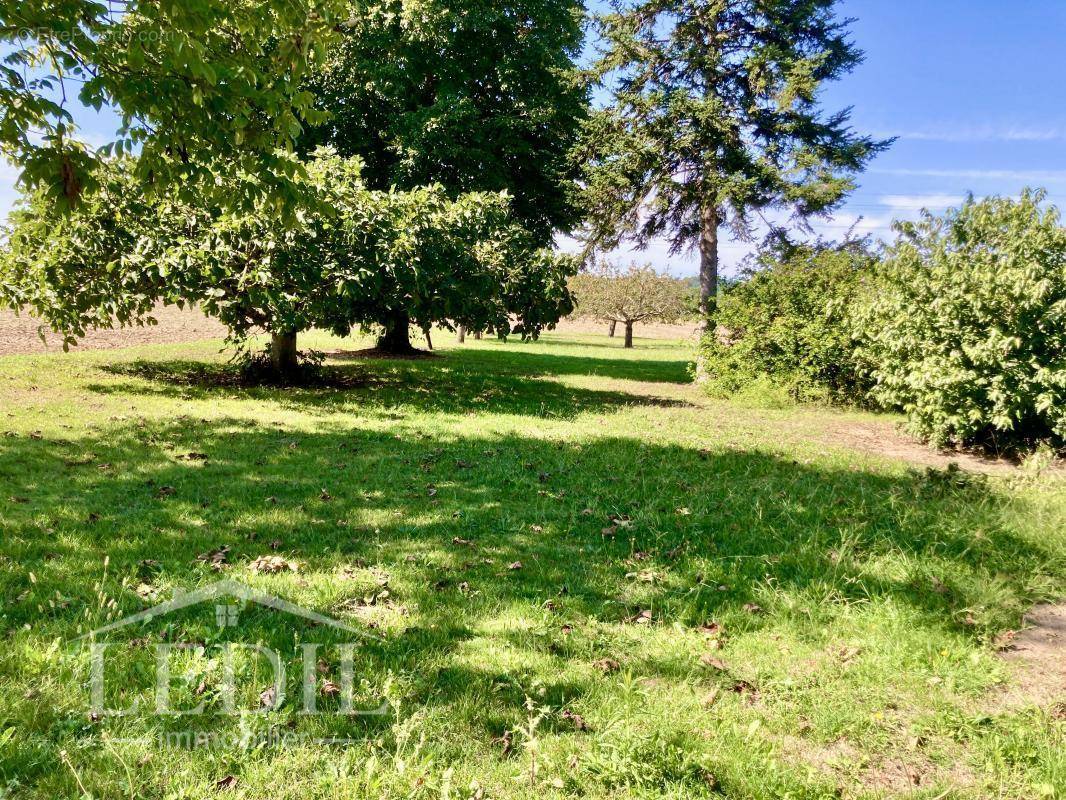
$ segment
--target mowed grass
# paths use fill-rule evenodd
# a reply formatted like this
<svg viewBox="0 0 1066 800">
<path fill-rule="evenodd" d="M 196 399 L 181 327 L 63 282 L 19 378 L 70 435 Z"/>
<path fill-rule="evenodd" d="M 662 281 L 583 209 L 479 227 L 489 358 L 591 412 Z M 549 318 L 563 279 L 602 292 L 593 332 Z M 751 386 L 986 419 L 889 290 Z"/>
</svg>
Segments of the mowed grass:
<svg viewBox="0 0 1066 800">
<path fill-rule="evenodd" d="M 998 688 L 1013 677 L 994 644 L 1033 604 L 1066 596 L 1066 489 L 1061 478 L 981 477 L 920 469 L 832 446 L 816 435 L 821 425 L 867 417 L 814 410 L 761 411 L 705 400 L 689 382 L 685 343 L 643 340 L 628 353 L 606 337 L 559 335 L 535 344 L 445 340 L 441 357 L 424 361 L 330 361 L 350 384 L 344 388 L 276 390 L 227 387 L 218 343 L 0 360 L 0 797 L 92 798 L 610 798 L 1055 797 L 1066 787 L 1062 710 L 997 705 Z M 386 716 L 300 715 L 300 671 L 288 673 L 290 703 L 266 714 L 251 713 L 271 679 L 260 658 L 238 661 L 239 717 L 218 717 L 221 641 L 254 642 L 289 654 L 304 641 L 340 642 L 342 634 L 254 606 L 242 610 L 236 628 L 218 629 L 213 603 L 109 634 L 107 706 L 143 710 L 120 718 L 90 716 L 90 651 L 76 636 L 225 576 L 374 634 L 356 649 L 356 695 L 365 707 L 389 699 Z M 201 643 L 172 657 L 173 701 L 181 709 L 207 704 L 203 717 L 155 716 L 154 644 Z M 250 742 L 191 749 L 159 746 L 158 735 L 192 728 L 228 733 L 297 736 L 283 748 Z M 267 576 L 248 566 L 259 556 L 279 556 L 298 568 Z M 364 343 L 305 336 L 302 346 L 360 348 Z M 230 546 L 221 571 L 197 558 Z M 315 744 L 324 736 L 347 738 L 346 745 Z"/>
</svg>

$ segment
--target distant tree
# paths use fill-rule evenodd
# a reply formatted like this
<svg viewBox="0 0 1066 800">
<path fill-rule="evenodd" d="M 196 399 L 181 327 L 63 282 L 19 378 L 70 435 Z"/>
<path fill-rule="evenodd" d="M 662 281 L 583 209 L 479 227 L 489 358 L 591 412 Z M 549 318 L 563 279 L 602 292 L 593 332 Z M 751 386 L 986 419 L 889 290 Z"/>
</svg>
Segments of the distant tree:
<svg viewBox="0 0 1066 800">
<path fill-rule="evenodd" d="M 696 246 L 700 252 L 701 309 L 709 324 L 717 295 L 719 228 L 727 223 L 740 237 L 751 237 L 752 217 L 768 210 L 788 210 L 798 222 L 833 210 L 854 187 L 853 175 L 890 143 L 856 135 L 848 128 L 848 110 L 823 117 L 816 100 L 823 83 L 839 78 L 861 61 L 861 52 L 847 39 L 847 22 L 834 16 L 835 0 L 617 0 L 612 12 L 597 18 L 605 46 L 594 70 L 609 90 L 609 104 L 590 120 L 579 156 L 587 161 L 588 240 L 591 247 L 609 249 L 628 237 L 642 247 L 655 237 L 667 236 L 675 253 Z"/>
<path fill-rule="evenodd" d="M 636 324 L 651 322 L 675 323 L 691 313 L 690 296 L 684 281 L 658 272 L 649 266 L 631 266 L 627 270 L 605 264 L 572 277 L 570 287 L 575 299 L 576 315 L 598 319 L 612 324 L 612 336 L 614 324 L 624 324 L 626 348 L 633 348 L 633 329 Z"/>
<path fill-rule="evenodd" d="M 215 202 L 242 207 L 268 196 L 276 203 L 291 199 L 293 173 L 299 166 L 288 152 L 303 123 L 321 120 L 301 84 L 308 66 L 318 61 L 347 7 L 341 0 L 191 0 L 161 3 L 144 0 L 106 3 L 95 0 L 0 0 L 0 153 L 21 169 L 21 183 L 31 191 L 40 189 L 60 207 L 68 207 L 97 184 L 97 167 L 112 154 L 136 153 L 134 173 L 140 188 L 166 185 L 169 191 L 215 191 Z M 120 120 L 115 140 L 94 150 L 76 140 L 74 109 L 80 104 L 98 110 L 105 107 L 115 110 Z M 243 176 L 240 181 L 218 181 L 219 172 Z"/>
<path fill-rule="evenodd" d="M 0 254 L 0 304 L 29 309 L 73 344 L 90 328 L 149 323 L 156 304 L 195 304 L 227 325 L 237 343 L 261 328 L 272 336 L 271 353 L 275 369 L 284 375 L 296 369 L 296 334 L 314 327 L 347 336 L 353 328 L 381 324 L 382 316 L 401 306 L 425 332 L 434 324 L 457 322 L 477 329 L 535 337 L 544 326 L 572 310 L 566 280 L 573 271 L 571 259 L 531 247 L 528 233 L 512 221 L 507 199 L 500 194 L 468 193 L 453 200 L 438 186 L 410 192 L 375 192 L 362 186 L 358 159 L 342 159 L 328 152 L 316 154 L 297 183 L 305 212 L 282 220 L 260 214 L 147 196 L 137 191 L 130 163 L 107 164 L 100 191 L 68 214 L 60 214 L 42 191 L 13 215 L 6 246 Z"/>
</svg>

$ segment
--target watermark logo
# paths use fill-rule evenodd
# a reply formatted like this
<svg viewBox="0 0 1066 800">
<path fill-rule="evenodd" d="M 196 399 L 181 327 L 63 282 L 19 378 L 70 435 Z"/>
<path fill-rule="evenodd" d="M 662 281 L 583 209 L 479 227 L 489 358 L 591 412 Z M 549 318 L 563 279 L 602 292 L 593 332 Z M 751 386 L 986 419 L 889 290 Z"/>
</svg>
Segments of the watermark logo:
<svg viewBox="0 0 1066 800">
<path fill-rule="evenodd" d="M 173 599 L 85 634 L 72 642 L 89 650 L 88 698 L 90 718 L 99 721 L 152 717 L 166 718 L 157 736 L 160 746 L 192 748 L 239 746 L 280 746 L 311 741 L 322 744 L 345 743 L 344 737 L 306 737 L 289 730 L 257 730 L 253 720 L 283 710 L 298 718 L 329 717 L 345 718 L 386 716 L 390 710 L 388 701 L 357 704 L 356 648 L 380 637 L 232 580 L 224 580 L 191 592 L 179 593 Z M 113 676 L 114 654 L 129 651 L 130 642 L 113 640 L 123 629 L 142 628 L 181 612 L 195 613 L 198 608 L 213 629 L 212 644 L 201 641 L 156 641 L 151 647 L 154 657 L 150 671 L 149 685 L 131 688 L 143 695 L 119 707 L 108 701 L 108 686 L 131 690 L 128 663 L 120 676 Z M 254 609 L 270 610 L 270 631 L 292 639 L 291 646 L 285 649 L 239 639 L 242 616 Z M 190 692 L 191 682 L 197 677 L 189 663 L 208 665 L 215 679 L 209 688 L 206 677 Z M 174 730 L 172 722 L 181 719 L 198 720 L 201 728 Z M 240 722 L 237 734 L 219 730 L 230 719 Z M 320 636 L 306 636 L 305 631 L 319 632 Z"/>
</svg>

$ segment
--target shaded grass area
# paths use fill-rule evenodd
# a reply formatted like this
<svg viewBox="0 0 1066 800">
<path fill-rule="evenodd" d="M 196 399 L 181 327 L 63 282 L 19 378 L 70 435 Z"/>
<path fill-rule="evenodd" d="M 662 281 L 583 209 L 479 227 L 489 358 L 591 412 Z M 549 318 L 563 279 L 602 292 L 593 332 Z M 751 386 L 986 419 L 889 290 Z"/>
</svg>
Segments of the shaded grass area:
<svg viewBox="0 0 1066 800">
<path fill-rule="evenodd" d="M 0 784 L 25 797 L 210 797 L 232 775 L 234 792 L 250 797 L 826 797 L 898 795 L 901 788 L 869 777 L 886 757 L 917 765 L 920 796 L 1033 796 L 1063 783 L 1062 722 L 1045 708 L 985 715 L 981 699 L 1008 675 L 992 644 L 1035 601 L 1061 596 L 1066 575 L 1066 498 L 1059 482 L 1024 484 L 857 460 L 846 452 L 790 444 L 744 409 L 705 405 L 687 381 L 686 350 L 674 343 L 648 343 L 633 353 L 603 346 L 601 338 L 550 338 L 537 345 L 483 342 L 421 362 L 333 362 L 346 388 L 276 390 L 235 388 L 209 348 L 160 349 L 126 358 L 0 359 L 5 436 L 0 439 Z M 368 708 L 387 697 L 393 710 L 385 717 L 303 716 L 294 702 L 268 714 L 196 720 L 215 731 L 345 737 L 347 746 L 160 748 L 156 736 L 189 728 L 189 719 L 141 714 L 97 721 L 88 716 L 88 654 L 68 641 L 98 626 L 227 576 L 367 631 L 356 654 L 357 699 Z M 220 629 L 210 606 L 115 634 L 106 696 L 111 707 L 152 706 L 155 643 L 241 640 L 290 652 L 298 641 L 341 642 L 339 634 L 248 606 L 233 629 Z M 174 660 L 194 677 L 172 690 L 181 707 L 220 707 L 218 661 L 191 653 Z M 241 662 L 241 706 L 252 710 L 270 678 L 251 658 Z M 822 768 L 802 755 L 844 740 L 860 755 L 856 763 Z M 263 576 L 248 566 L 261 555 L 282 558 L 297 569 Z M 198 558 L 228 547 L 221 570 Z M 289 697 L 300 697 L 299 673 L 289 675 Z"/>
</svg>

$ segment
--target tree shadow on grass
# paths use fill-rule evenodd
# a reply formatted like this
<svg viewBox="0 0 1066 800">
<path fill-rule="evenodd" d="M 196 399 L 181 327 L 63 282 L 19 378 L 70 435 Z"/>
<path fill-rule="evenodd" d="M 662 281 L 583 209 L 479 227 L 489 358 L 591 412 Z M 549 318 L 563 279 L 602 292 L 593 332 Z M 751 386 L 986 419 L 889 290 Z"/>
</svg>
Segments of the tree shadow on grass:
<svg viewBox="0 0 1066 800">
<path fill-rule="evenodd" d="M 695 627 L 713 617 L 736 630 L 752 629 L 773 614 L 787 614 L 816 635 L 833 606 L 884 599 L 912 608 L 920 625 L 977 639 L 1004 625 L 1012 610 L 993 610 L 982 620 L 966 619 L 993 579 L 1003 594 L 1024 599 L 1037 576 L 1057 579 L 1054 552 L 1010 527 L 1002 498 L 983 483 L 956 475 L 889 475 L 801 464 L 759 451 L 698 451 L 619 437 L 572 443 L 515 437 L 403 438 L 362 428 L 290 433 L 243 420 L 180 421 L 126 425 L 61 441 L 9 438 L 0 443 L 0 558 L 20 569 L 0 572 L 7 636 L 30 624 L 44 640 L 78 636 L 100 601 L 92 588 L 99 580 L 121 616 L 149 605 L 138 584 L 191 590 L 225 576 L 253 582 L 326 615 L 365 625 L 366 615 L 382 614 L 381 637 L 359 649 L 362 675 L 404 675 L 408 703 L 467 707 L 475 692 L 488 706 L 475 723 L 496 736 L 502 719 L 513 718 L 523 674 L 508 691 L 497 691 L 502 667 L 470 662 L 472 650 L 488 660 L 506 652 L 513 662 L 552 664 L 561 676 L 571 664 L 621 656 L 612 638 L 563 630 L 590 620 L 623 630 L 645 609 L 654 623 Z M 268 577 L 253 574 L 248 565 L 263 554 L 297 561 L 300 572 Z M 280 647 L 293 641 L 291 628 L 249 621 L 249 635 Z M 594 679 L 562 678 L 547 689 L 552 697 L 571 698 L 589 691 Z M 647 674 L 680 679 L 688 667 L 652 660 L 634 662 Z M 781 604 L 753 617 L 747 604 L 762 602 L 768 586 Z M 229 546 L 221 571 L 215 571 L 198 556 Z M 388 601 L 365 599 L 384 574 Z M 378 571 L 350 580 L 338 576 L 343 568 Z M 167 635 L 205 635 L 178 627 Z"/>
<path fill-rule="evenodd" d="M 342 366 L 327 366 L 321 387 L 297 387 L 286 389 L 240 386 L 236 366 L 192 361 L 137 361 L 101 367 L 108 374 L 139 379 L 131 382 L 91 385 L 90 390 L 105 394 L 154 394 L 185 399 L 236 398 L 274 402 L 286 407 L 326 410 L 355 405 L 367 408 L 394 408 L 416 406 L 419 410 L 449 413 L 487 412 L 551 418 L 571 418 L 580 413 L 594 413 L 624 406 L 641 405 L 686 408 L 690 403 L 643 392 L 607 391 L 571 387 L 550 379 L 553 374 L 600 374 L 597 370 L 617 363 L 610 360 L 552 357 L 539 360 L 536 353 L 496 359 L 482 351 L 471 351 L 470 356 L 422 361 L 383 361 L 378 359 Z M 655 381 L 670 373 L 656 370 L 632 372 Z"/>
<path fill-rule="evenodd" d="M 651 358 L 646 350 L 639 352 L 639 358 L 631 351 L 578 343 L 588 352 L 604 353 L 604 356 L 582 355 L 567 355 L 528 349 L 524 343 L 505 345 L 466 349 L 450 349 L 447 353 L 448 358 L 468 369 L 487 370 L 505 374 L 528 375 L 585 375 L 652 383 L 691 383 L 691 360 L 676 358 L 680 351 L 675 345 L 654 348 L 663 352 L 664 358 Z M 552 338 L 550 345 L 561 345 L 567 342 Z"/>
</svg>

